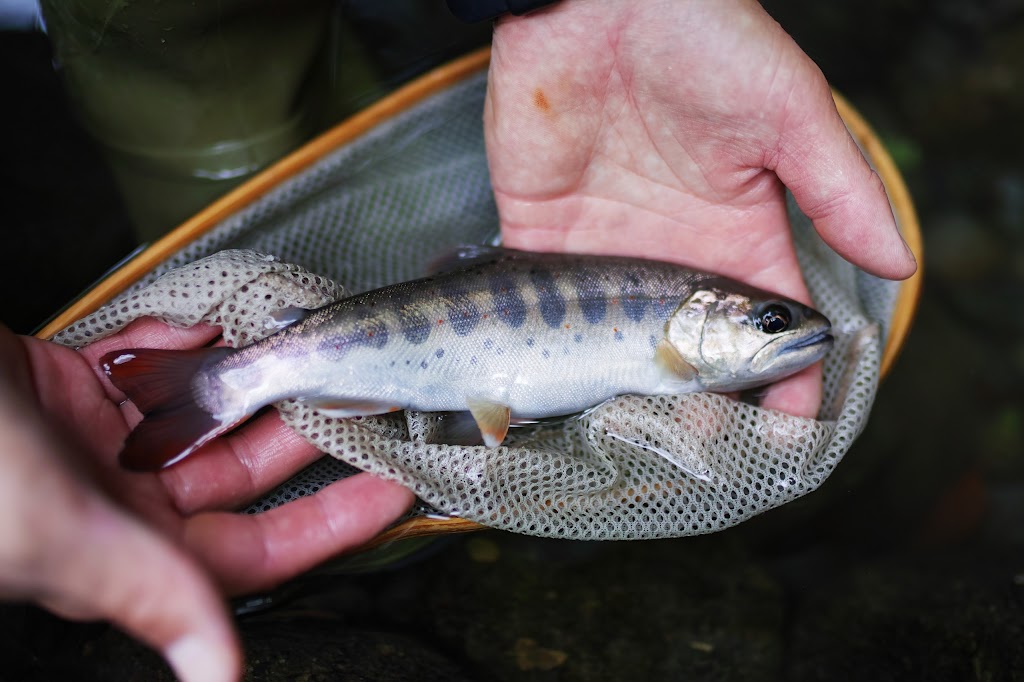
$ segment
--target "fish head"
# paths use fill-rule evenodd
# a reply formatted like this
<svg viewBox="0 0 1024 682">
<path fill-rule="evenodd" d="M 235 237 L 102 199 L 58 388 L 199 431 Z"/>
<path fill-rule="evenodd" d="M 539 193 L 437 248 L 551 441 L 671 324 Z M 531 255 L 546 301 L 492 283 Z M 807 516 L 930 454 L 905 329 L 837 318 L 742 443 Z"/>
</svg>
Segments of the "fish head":
<svg viewBox="0 0 1024 682">
<path fill-rule="evenodd" d="M 821 359 L 832 346 L 831 324 L 824 315 L 799 302 L 751 287 L 716 278 L 706 281 L 676 311 L 667 323 L 667 338 L 686 362 L 692 365 L 703 388 L 712 391 L 734 391 L 770 383 L 796 372 Z"/>
</svg>

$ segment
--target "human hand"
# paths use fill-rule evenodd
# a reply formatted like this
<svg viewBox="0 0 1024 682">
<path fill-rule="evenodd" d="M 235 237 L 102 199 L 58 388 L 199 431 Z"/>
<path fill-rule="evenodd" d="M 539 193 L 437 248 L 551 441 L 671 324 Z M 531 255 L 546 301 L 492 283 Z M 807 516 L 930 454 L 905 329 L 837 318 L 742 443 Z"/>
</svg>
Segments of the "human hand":
<svg viewBox="0 0 1024 682">
<path fill-rule="evenodd" d="M 127 347 L 190 348 L 209 342 L 219 334 L 215 328 L 173 329 L 151 320 L 139 320 L 119 334 L 95 343 L 80 352 L 32 338 L 18 337 L 0 327 L 0 597 L 35 601 L 65 617 L 108 620 L 162 652 L 183 680 L 230 680 L 241 676 L 241 650 L 220 593 L 236 594 L 267 588 L 342 551 L 369 540 L 410 506 L 412 495 L 402 487 L 364 474 L 339 481 L 310 496 L 255 516 L 229 512 L 269 490 L 320 455 L 270 412 L 204 447 L 203 453 L 166 470 L 143 474 L 123 471 L 116 458 L 126 435 L 141 416 L 107 380 L 97 361 L 105 353 Z"/>
<path fill-rule="evenodd" d="M 724 275 L 810 303 L 791 239 L 783 186 L 788 187 L 823 239 L 843 257 L 873 274 L 898 280 L 914 274 L 916 263 L 897 230 L 882 183 L 866 163 L 835 109 L 827 82 L 814 64 L 754 0 L 565 0 L 528 16 L 501 18 L 495 28 L 485 114 L 485 133 L 492 180 L 506 246 L 528 250 L 609 253 L 670 260 Z M 819 364 L 770 387 L 761 404 L 800 416 L 815 416 L 821 401 L 821 370 Z"/>
</svg>

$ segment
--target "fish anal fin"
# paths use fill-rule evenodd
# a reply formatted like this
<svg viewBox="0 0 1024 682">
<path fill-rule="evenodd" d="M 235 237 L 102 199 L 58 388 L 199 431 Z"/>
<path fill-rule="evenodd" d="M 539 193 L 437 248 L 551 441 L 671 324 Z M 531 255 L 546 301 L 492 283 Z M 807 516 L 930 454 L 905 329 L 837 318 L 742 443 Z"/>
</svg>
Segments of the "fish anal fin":
<svg viewBox="0 0 1024 682">
<path fill-rule="evenodd" d="M 664 337 L 657 345 L 655 357 L 656 363 L 672 376 L 683 381 L 691 381 L 697 378 L 698 372 L 694 366 L 685 360 L 676 348 Z"/>
<path fill-rule="evenodd" d="M 506 437 L 510 424 L 511 415 L 510 408 L 506 405 L 491 401 L 479 399 L 467 399 L 467 406 L 479 429 L 485 444 L 489 447 L 498 447 Z"/>
<path fill-rule="evenodd" d="M 342 418 L 377 415 L 398 411 L 402 408 L 391 403 L 385 403 L 366 400 L 350 400 L 335 398 L 324 398 L 320 399 L 309 399 L 305 401 L 322 414 L 329 417 Z"/>
</svg>

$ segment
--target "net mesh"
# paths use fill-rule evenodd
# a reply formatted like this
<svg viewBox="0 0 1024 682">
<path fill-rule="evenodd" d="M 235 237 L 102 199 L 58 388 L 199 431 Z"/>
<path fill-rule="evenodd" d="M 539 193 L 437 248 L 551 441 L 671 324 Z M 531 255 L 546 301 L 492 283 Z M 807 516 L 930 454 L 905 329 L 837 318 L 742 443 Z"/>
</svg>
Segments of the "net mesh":
<svg viewBox="0 0 1024 682">
<path fill-rule="evenodd" d="M 790 215 L 801 264 L 816 306 L 833 321 L 838 341 L 825 359 L 823 403 L 818 419 L 796 418 L 711 394 L 651 397 L 624 396 L 561 424 L 514 430 L 501 448 L 451 446 L 437 442 L 437 415 L 412 412 L 370 418 L 334 419 L 294 400 L 276 405 L 286 423 L 328 455 L 249 508 L 255 514 L 315 491 L 360 469 L 404 484 L 423 500 L 413 513 L 442 513 L 521 533 L 580 539 L 660 538 L 716 532 L 816 489 L 837 465 L 866 423 L 878 381 L 880 350 L 899 285 L 872 277 L 845 262 L 821 243 L 807 219 L 791 204 Z M 363 137 L 326 155 L 306 171 L 281 184 L 175 254 L 124 294 L 54 337 L 56 342 L 79 347 L 113 332 L 137 317 L 152 316 L 183 327 L 202 321 L 222 325 L 229 345 L 242 345 L 273 332 L 269 313 L 289 306 L 316 307 L 342 295 L 420 276 L 432 258 L 454 245 L 495 241 L 498 221 L 489 183 L 481 123 L 486 76 L 480 73 L 382 123 Z"/>
</svg>

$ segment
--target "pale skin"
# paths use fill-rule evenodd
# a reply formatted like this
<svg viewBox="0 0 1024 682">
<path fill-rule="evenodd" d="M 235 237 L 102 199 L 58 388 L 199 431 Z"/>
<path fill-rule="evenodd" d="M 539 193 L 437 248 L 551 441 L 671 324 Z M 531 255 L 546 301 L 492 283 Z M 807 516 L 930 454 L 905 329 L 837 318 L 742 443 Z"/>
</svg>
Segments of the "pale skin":
<svg viewBox="0 0 1024 682">
<path fill-rule="evenodd" d="M 0 597 L 35 601 L 65 617 L 108 620 L 165 654 L 182 680 L 231 680 L 240 677 L 241 650 L 222 597 L 265 589 L 371 539 L 408 508 L 413 495 L 403 487 L 363 474 L 332 484 L 319 493 L 257 516 L 231 512 L 269 491 L 321 455 L 270 413 L 215 441 L 179 465 L 151 474 L 128 473 L 119 466 L 116 458 L 126 435 L 141 416 L 98 368 L 102 353 L 129 347 L 185 348 L 203 345 L 217 336 L 218 330 L 206 327 L 180 331 L 151 320 L 141 320 L 117 335 L 78 352 L 36 339 L 16 336 L 0 326 L 0 531 Z"/>
<path fill-rule="evenodd" d="M 757 3 L 746 0 L 627 0 L 592 2 L 568 0 L 527 16 L 502 18 L 496 25 L 485 114 L 486 143 L 505 244 L 528 250 L 608 253 L 658 258 L 710 270 L 810 304 L 791 240 L 783 190 L 787 186 L 826 242 L 846 259 L 881 277 L 901 279 L 914 273 L 917 264 L 898 232 L 881 181 L 864 160 L 835 109 L 828 85 L 817 67 Z M 814 416 L 821 401 L 821 370 L 818 365 L 770 388 L 761 404 L 800 416 Z"/>
<path fill-rule="evenodd" d="M 614 253 L 662 258 L 712 270 L 807 302 L 808 298 L 788 233 L 782 189 L 788 187 L 828 244 L 860 267 L 884 277 L 907 278 L 917 266 L 898 234 L 880 182 L 863 160 L 835 112 L 826 83 L 813 63 L 756 4 L 742 0 L 565 0 L 543 11 L 497 22 L 485 121 L 487 147 L 506 245 L 533 250 Z M 270 413 L 211 443 L 177 465 L 154 474 L 125 473 L 115 461 L 123 439 L 140 416 L 96 367 L 102 354 L 127 347 L 190 348 L 215 339 L 217 329 L 176 330 L 146 319 L 79 352 L 0 330 L 0 559 L 0 596 L 33 601 L 72 618 L 106 619 L 161 651 L 183 680 L 231 680 L 240 677 L 241 650 L 222 597 L 270 587 L 371 538 L 409 507 L 412 495 L 398 486 L 363 474 L 340 482 L 316 494 L 256 517 L 232 513 L 320 455 Z M 820 400 L 820 370 L 811 369 L 770 389 L 763 404 L 798 415 L 814 415 Z"/>
</svg>

